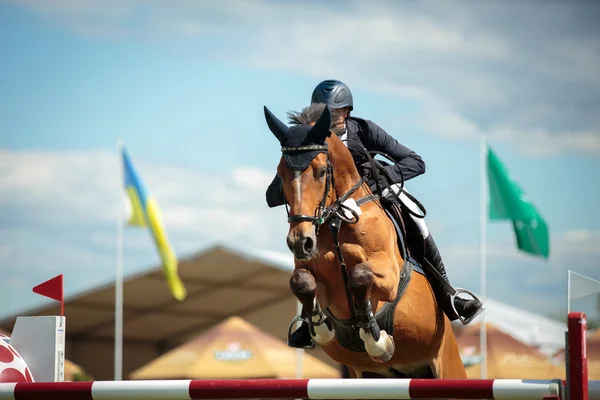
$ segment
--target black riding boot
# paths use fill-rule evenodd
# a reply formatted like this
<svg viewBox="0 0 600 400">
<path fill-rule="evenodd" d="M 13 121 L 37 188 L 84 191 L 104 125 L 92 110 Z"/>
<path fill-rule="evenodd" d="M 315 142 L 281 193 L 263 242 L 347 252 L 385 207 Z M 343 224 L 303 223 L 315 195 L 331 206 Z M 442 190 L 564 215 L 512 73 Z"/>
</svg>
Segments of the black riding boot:
<svg viewBox="0 0 600 400">
<path fill-rule="evenodd" d="M 464 320 L 463 324 L 467 324 L 483 311 L 485 307 L 479 300 L 475 299 L 467 300 L 456 296 L 454 300 L 456 311 L 452 308 L 451 299 L 451 293 L 439 282 L 434 275 L 429 279 L 434 289 L 436 296 L 440 302 L 445 313 L 451 321 L 459 319 L 459 315 Z M 431 263 L 449 285 L 450 285 L 441 256 L 431 234 L 425 239 L 426 245 L 425 256 Z"/>
<path fill-rule="evenodd" d="M 310 332 L 309 326 L 307 322 L 303 321 L 298 329 L 288 336 L 288 346 L 295 348 L 314 348 L 315 344 Z"/>
</svg>

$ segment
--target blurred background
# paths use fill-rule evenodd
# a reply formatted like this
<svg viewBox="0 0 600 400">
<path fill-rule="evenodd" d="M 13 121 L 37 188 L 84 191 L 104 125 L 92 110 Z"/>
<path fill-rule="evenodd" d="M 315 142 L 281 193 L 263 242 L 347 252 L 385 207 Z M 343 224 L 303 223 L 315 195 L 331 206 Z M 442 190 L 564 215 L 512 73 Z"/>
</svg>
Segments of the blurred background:
<svg viewBox="0 0 600 400">
<path fill-rule="evenodd" d="M 190 366 L 177 377 L 206 376 L 206 357 L 223 350 L 225 357 L 259 359 L 265 376 L 293 376 L 297 352 L 284 346 L 288 325 L 297 308 L 287 282 L 294 262 L 285 244 L 287 226 L 284 208 L 268 209 L 264 194 L 276 171 L 281 149 L 264 121 L 264 104 L 283 120 L 286 112 L 308 106 L 313 88 L 324 79 L 342 79 L 353 91 L 355 116 L 372 120 L 426 161 L 426 173 L 405 185 L 427 208 L 427 223 L 439 246 L 452 284 L 480 293 L 480 138 L 482 134 L 549 225 L 550 257 L 542 258 L 518 250 L 510 221 L 492 221 L 487 224 L 488 376 L 501 378 L 540 377 L 510 365 L 533 365 L 543 378 L 559 378 L 566 317 L 568 269 L 600 281 L 600 190 L 597 176 L 600 171 L 600 5 L 593 2 L 517 2 L 388 1 L 294 2 L 272 1 L 80 1 L 0 0 L 0 328 L 10 333 L 16 315 L 56 314 L 55 304 L 32 293 L 31 287 L 60 273 L 64 274 L 67 324 L 67 355 L 80 379 L 113 379 L 116 232 L 124 197 L 117 142 L 122 139 L 145 186 L 160 207 L 165 230 L 179 260 L 180 275 L 189 295 L 182 303 L 173 300 L 164 281 L 156 248 L 146 229 L 123 228 L 124 299 L 123 377 L 164 377 L 173 364 Z M 470 377 L 478 377 L 479 318 L 466 327 L 455 326 Z M 304 376 L 332 376 L 343 371 L 317 349 L 304 352 Z M 587 312 L 590 331 L 600 325 L 600 301 L 597 295 L 571 302 L 572 310 Z M 230 341 L 216 343 L 212 338 L 221 329 L 233 331 Z M 253 342 L 240 342 L 239 332 L 255 332 Z M 285 372 L 269 366 L 287 364 Z"/>
</svg>

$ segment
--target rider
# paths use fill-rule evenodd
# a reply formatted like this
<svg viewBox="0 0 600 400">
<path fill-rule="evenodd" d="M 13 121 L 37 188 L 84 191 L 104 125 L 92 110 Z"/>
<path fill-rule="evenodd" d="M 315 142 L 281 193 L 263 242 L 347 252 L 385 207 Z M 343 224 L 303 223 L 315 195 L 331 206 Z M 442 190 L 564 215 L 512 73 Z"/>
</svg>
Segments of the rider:
<svg viewBox="0 0 600 400">
<path fill-rule="evenodd" d="M 350 116 L 350 112 L 353 108 L 353 100 L 351 91 L 344 83 L 338 80 L 325 80 L 318 84 L 313 91 L 311 103 L 323 103 L 330 107 L 332 115 L 331 129 L 348 147 L 359 169 L 364 168 L 368 162 L 361 152 L 353 148 L 351 144 L 353 140 L 359 139 L 368 151 L 379 151 L 385 153 L 393 159 L 396 163 L 383 166 L 394 185 L 421 175 L 425 172 L 425 164 L 421 157 L 413 151 L 401 144 L 384 130 L 372 121 Z M 449 284 L 444 265 L 437 247 L 425 223 L 424 218 L 411 215 L 425 241 L 426 247 L 425 256 Z M 464 320 L 471 320 L 482 311 L 484 307 L 482 303 L 476 299 L 468 300 L 455 296 L 455 309 Z M 281 181 L 277 173 L 266 191 L 266 199 L 269 207 L 275 207 L 284 204 L 284 200 Z M 437 287 L 435 291 L 443 296 L 442 307 L 451 321 L 458 319 L 450 304 L 451 293 L 435 279 L 429 279 Z M 291 335 L 289 342 L 290 347 L 304 347 L 311 339 L 307 323 L 303 322 L 300 328 Z M 414 212 L 418 213 L 418 209 L 413 201 L 401 191 L 399 196 L 403 203 Z M 290 113 L 290 123 L 301 123 L 294 114 Z M 315 116 L 314 121 L 319 117 Z"/>
</svg>

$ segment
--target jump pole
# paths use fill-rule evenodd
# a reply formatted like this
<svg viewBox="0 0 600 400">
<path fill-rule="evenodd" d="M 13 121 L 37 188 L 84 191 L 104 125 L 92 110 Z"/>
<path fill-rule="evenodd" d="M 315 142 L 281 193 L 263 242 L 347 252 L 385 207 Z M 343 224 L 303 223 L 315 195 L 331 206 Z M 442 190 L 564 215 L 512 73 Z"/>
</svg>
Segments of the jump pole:
<svg viewBox="0 0 600 400">
<path fill-rule="evenodd" d="M 435 399 L 444 398 L 467 399 L 506 399 L 537 400 L 560 397 L 560 381 L 548 381 L 496 380 L 492 379 L 480 380 L 459 379 L 461 380 L 402 379 L 232 379 L 221 380 L 182 380 L 126 381 L 64 382 L 0 384 L 0 399 L 29 400 L 45 399 L 50 400 L 66 399 L 71 400 L 137 399 L 168 400 L 211 399 L 368 399 Z"/>
<path fill-rule="evenodd" d="M 588 400 L 600 400 L 600 381 L 587 382 L 586 321 L 584 313 L 569 313 L 566 368 L 568 373 L 566 397 L 564 392 L 562 380 L 468 379 L 453 380 L 411 379 L 253 379 L 128 381 L 60 382 L 0 383 L 0 399 L 23 400 L 96 400 L 113 399 L 135 400 L 150 399 L 154 400 L 229 399 L 356 399 L 435 399 L 439 398 L 501 400 L 541 400 L 545 399 Z"/>
</svg>

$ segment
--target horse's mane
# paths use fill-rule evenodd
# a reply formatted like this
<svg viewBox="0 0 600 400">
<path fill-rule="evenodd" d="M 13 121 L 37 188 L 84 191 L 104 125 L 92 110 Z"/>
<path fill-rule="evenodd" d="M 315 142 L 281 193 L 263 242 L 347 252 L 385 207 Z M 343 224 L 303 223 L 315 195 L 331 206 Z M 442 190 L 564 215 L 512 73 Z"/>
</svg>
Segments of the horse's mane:
<svg viewBox="0 0 600 400">
<path fill-rule="evenodd" d="M 305 107 L 300 111 L 293 111 L 291 110 L 287 112 L 288 119 L 288 123 L 295 125 L 309 125 L 316 122 L 322 114 L 325 109 L 326 104 L 322 103 L 311 103 L 309 106 Z M 330 108 L 331 119 L 334 120 L 338 119 L 341 113 L 341 111 L 337 109 Z"/>
</svg>

